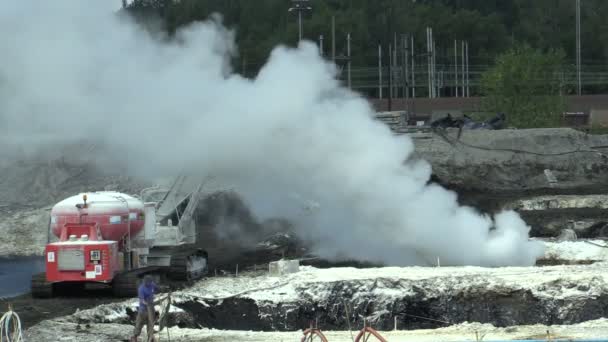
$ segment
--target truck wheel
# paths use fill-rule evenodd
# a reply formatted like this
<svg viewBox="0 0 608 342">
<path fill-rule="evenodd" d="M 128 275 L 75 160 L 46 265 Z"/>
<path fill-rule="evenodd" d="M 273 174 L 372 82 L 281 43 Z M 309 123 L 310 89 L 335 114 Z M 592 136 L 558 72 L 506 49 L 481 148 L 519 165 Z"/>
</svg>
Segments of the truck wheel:
<svg viewBox="0 0 608 342">
<path fill-rule="evenodd" d="M 47 281 L 45 272 L 44 273 L 36 274 L 32 276 L 31 285 L 31 289 L 32 297 L 37 298 L 49 298 L 53 296 L 53 284 Z"/>
</svg>

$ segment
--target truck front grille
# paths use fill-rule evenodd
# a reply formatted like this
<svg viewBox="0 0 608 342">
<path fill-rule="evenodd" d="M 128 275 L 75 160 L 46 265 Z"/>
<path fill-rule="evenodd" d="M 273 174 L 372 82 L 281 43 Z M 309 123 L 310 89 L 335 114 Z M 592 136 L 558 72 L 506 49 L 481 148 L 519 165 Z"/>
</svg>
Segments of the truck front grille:
<svg viewBox="0 0 608 342">
<path fill-rule="evenodd" d="M 58 271 L 85 271 L 85 264 L 84 251 L 77 249 L 67 249 L 63 250 L 58 250 Z"/>
</svg>

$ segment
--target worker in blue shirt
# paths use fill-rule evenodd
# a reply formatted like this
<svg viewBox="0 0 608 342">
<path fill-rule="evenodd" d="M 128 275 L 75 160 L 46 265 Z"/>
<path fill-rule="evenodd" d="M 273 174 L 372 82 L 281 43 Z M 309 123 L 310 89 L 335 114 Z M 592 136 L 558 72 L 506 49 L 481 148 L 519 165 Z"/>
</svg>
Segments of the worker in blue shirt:
<svg viewBox="0 0 608 342">
<path fill-rule="evenodd" d="M 154 305 L 158 303 L 154 303 L 154 295 L 159 289 L 150 275 L 146 275 L 138 289 L 138 296 L 139 300 L 138 311 L 133 336 L 131 337 L 131 341 L 136 342 L 145 323 L 147 327 L 147 342 L 154 341 L 154 328 L 155 316 Z"/>
</svg>

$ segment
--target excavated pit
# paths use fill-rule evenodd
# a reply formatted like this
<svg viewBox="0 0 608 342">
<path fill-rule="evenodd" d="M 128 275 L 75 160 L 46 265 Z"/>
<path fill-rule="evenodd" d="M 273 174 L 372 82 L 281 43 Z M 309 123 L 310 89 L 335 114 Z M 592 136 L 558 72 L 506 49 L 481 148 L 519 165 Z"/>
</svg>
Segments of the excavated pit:
<svg viewBox="0 0 608 342">
<path fill-rule="evenodd" d="M 531 237 L 558 237 L 564 229 L 574 229 L 579 238 L 592 238 L 608 236 L 608 200 L 605 196 L 608 192 L 607 172 L 608 168 L 608 156 L 606 148 L 608 144 L 608 135 L 590 135 L 570 129 L 544 129 L 512 130 L 508 129 L 494 131 L 472 130 L 460 132 L 456 130 L 439 131 L 430 134 L 413 136 L 416 149 L 416 156 L 429 162 L 433 170 L 432 181 L 458 193 L 460 203 L 474 207 L 485 213 L 495 213 L 506 208 L 516 209 L 531 227 Z M 535 202 L 542 205 L 527 205 Z M 551 205 L 543 207 L 543 202 Z"/>
<path fill-rule="evenodd" d="M 538 237 L 558 237 L 565 228 L 574 232 L 578 238 L 595 238 L 608 236 L 608 195 L 602 194 L 591 194 L 589 195 L 551 195 L 537 196 L 516 200 L 505 204 L 504 208 L 518 211 L 527 224 L 531 226 L 531 235 Z"/>
<path fill-rule="evenodd" d="M 601 261 L 599 260 L 577 260 L 553 259 L 539 259 L 541 260 L 537 260 L 536 265 L 540 267 L 545 266 L 571 265 L 590 265 Z"/>
<path fill-rule="evenodd" d="M 197 329 L 202 327 L 227 330 L 282 331 L 296 331 L 309 326 L 311 322 L 316 322 L 325 330 L 347 330 L 367 323 L 381 330 L 392 330 L 395 323 L 403 330 L 440 328 L 465 322 L 489 323 L 497 327 L 540 324 L 549 325 L 579 323 L 608 316 L 608 277 L 605 273 L 606 262 L 586 265 L 566 266 L 489 268 L 467 267 L 450 267 L 364 268 L 334 268 L 324 269 L 302 266 L 300 272 L 271 278 L 266 271 L 248 272 L 237 277 L 212 277 L 199 282 L 192 287 L 173 294 L 173 306 L 168 326 Z M 105 305 L 94 309 L 82 311 L 62 319 L 66 322 L 82 324 L 104 323 L 121 324 L 134 324 L 133 310 L 137 302 L 133 301 Z"/>
<path fill-rule="evenodd" d="M 349 326 L 363 326 L 363 317 L 368 317 L 367 322 L 381 330 L 389 330 L 394 326 L 396 317 L 398 326 L 405 330 L 418 329 L 433 329 L 464 322 L 474 322 L 487 323 L 501 327 L 525 324 L 571 324 L 604 317 L 607 313 L 608 295 L 604 293 L 597 297 L 580 299 L 541 299 L 534 295 L 531 290 L 509 289 L 488 292 L 477 290 L 465 291 L 433 297 L 426 297 L 423 288 L 412 286 L 413 294 L 379 305 L 377 299 L 371 296 L 354 304 L 344 299 L 354 295 L 352 290 L 340 284 L 332 284 L 331 294 L 324 303 L 307 302 L 299 305 L 279 304 L 271 309 L 259 305 L 251 299 L 239 298 L 201 303 L 197 301 L 190 301 L 177 305 L 192 318 L 188 320 L 181 319 L 181 327 L 195 328 L 201 326 L 229 330 L 293 331 L 307 326 L 312 322 L 322 322 L 323 329 L 332 330 L 348 330 Z M 588 285 L 564 284 L 576 292 L 588 289 Z M 391 282 L 385 279 L 379 279 L 363 286 L 375 287 L 377 282 Z M 351 307 L 346 311 L 345 303 Z M 183 324 L 186 320 L 191 324 Z"/>
<path fill-rule="evenodd" d="M 608 237 L 608 187 L 595 188 L 593 192 L 581 190 L 577 191 L 565 191 L 557 189 L 548 189 L 540 191 L 522 192 L 508 192 L 498 193 L 471 191 L 461 188 L 437 183 L 457 193 L 460 204 L 473 207 L 483 213 L 494 214 L 503 210 L 513 210 L 519 213 L 522 218 L 531 228 L 529 236 L 544 238 L 557 238 L 564 229 L 570 229 L 576 232 L 578 238 L 587 239 Z"/>
</svg>

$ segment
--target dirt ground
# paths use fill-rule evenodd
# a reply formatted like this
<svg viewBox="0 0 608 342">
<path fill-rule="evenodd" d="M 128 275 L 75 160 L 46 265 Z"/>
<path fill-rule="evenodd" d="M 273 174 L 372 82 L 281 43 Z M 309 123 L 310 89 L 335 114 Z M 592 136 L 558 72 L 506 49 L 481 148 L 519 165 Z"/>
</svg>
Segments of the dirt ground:
<svg viewBox="0 0 608 342">
<path fill-rule="evenodd" d="M 33 299 L 30 293 L 10 298 L 0 298 L 0 312 L 4 312 L 11 304 L 13 309 L 20 317 L 23 326 L 26 329 L 44 320 L 72 314 L 78 310 L 88 309 L 106 303 L 119 301 L 122 299 L 111 297 L 111 293 L 106 290 L 89 290 L 88 292 L 71 295 L 64 294 L 55 298 L 45 299 Z"/>
<path fill-rule="evenodd" d="M 78 310 L 82 310 L 92 308 L 102 304 L 122 301 L 126 298 L 113 298 L 110 288 L 92 287 L 76 293 L 63 291 L 59 292 L 56 297 L 49 299 L 33 298 L 30 293 L 24 294 L 16 297 L 6 298 L 0 297 L 0 316 L 11 304 L 13 309 L 20 317 L 25 329 L 45 320 L 72 314 Z M 255 267 L 267 267 L 267 263 L 280 257 L 272 250 L 245 251 L 241 250 L 241 255 L 233 250 L 232 253 L 224 253 L 225 257 L 218 260 L 210 261 L 210 276 L 217 274 L 231 273 L 235 271 L 236 264 L 239 264 L 239 270 L 243 271 Z M 189 285 L 181 282 L 162 284 L 167 285 L 173 290 Z M 227 250 L 219 248 L 214 250 L 212 255 L 221 255 Z"/>
</svg>

